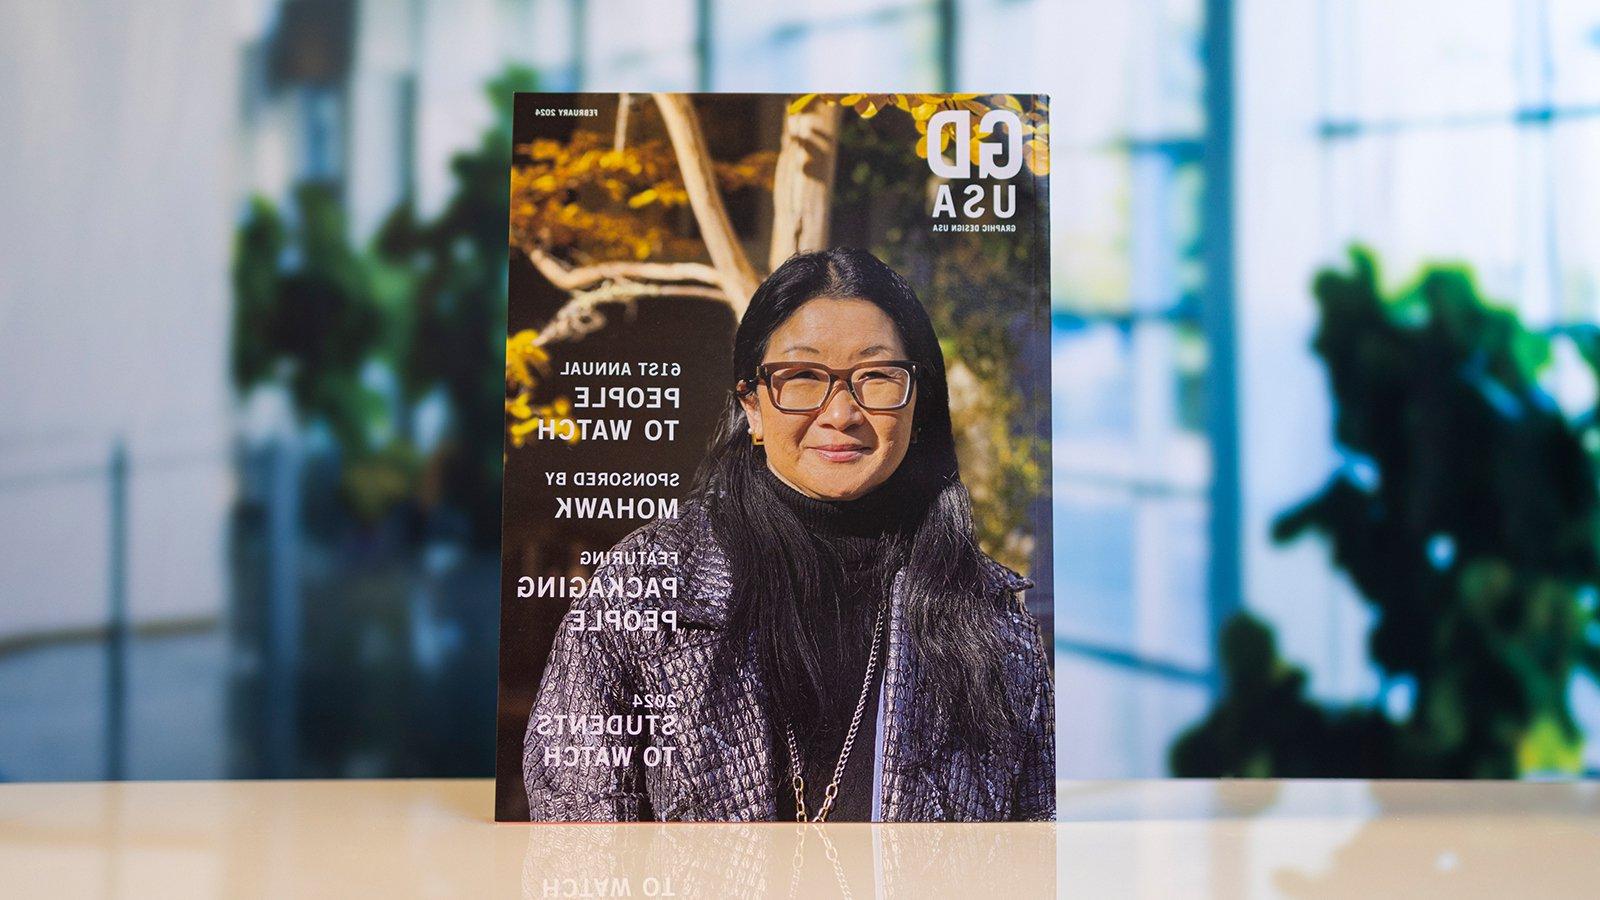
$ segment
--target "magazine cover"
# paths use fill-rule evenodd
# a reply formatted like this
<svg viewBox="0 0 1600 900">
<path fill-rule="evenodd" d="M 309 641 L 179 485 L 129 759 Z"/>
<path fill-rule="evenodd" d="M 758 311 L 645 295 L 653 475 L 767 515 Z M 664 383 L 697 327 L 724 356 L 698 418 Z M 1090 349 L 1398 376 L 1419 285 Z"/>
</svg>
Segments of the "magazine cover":
<svg viewBox="0 0 1600 900">
<path fill-rule="evenodd" d="M 1048 107 L 1043 96 L 970 94 L 726 95 L 644 94 L 517 94 L 511 178 L 496 819 L 504 821 L 1021 821 L 1053 818 L 1055 765 L 1049 464 Z"/>
</svg>

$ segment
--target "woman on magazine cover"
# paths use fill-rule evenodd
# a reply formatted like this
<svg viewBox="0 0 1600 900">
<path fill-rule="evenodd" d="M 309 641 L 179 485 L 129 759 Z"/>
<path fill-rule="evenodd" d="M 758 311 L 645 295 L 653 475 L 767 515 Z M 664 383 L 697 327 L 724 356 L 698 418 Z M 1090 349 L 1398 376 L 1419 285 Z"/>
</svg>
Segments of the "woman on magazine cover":
<svg viewBox="0 0 1600 900">
<path fill-rule="evenodd" d="M 1049 819 L 1054 813 L 1054 695 L 1044 644 L 1020 597 L 1031 583 L 985 556 L 974 541 L 969 496 L 959 477 L 942 354 L 929 317 L 907 282 L 868 252 L 843 248 L 795 255 L 757 289 L 735 336 L 733 390 L 690 497 L 677 519 L 652 521 L 620 542 L 595 576 L 651 579 L 674 587 L 659 600 L 622 600 L 593 594 L 574 601 L 573 610 L 592 622 L 619 608 L 676 612 L 674 629 L 561 629 L 546 668 L 524 740 L 524 780 L 532 820 L 766 820 L 981 821 Z"/>
</svg>

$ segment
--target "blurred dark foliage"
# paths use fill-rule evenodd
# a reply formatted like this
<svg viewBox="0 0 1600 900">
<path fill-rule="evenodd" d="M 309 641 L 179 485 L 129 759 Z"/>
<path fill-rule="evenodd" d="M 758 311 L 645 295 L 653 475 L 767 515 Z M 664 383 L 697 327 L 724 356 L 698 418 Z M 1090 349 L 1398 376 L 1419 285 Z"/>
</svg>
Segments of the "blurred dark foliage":
<svg viewBox="0 0 1600 900">
<path fill-rule="evenodd" d="M 409 275 L 407 337 L 398 363 L 405 402 L 413 404 L 435 389 L 442 390 L 453 413 L 451 437 L 441 453 L 438 491 L 467 514 L 470 538 L 477 547 L 498 547 L 500 535 L 500 504 L 503 443 L 504 355 L 507 299 L 507 224 L 509 216 L 509 175 L 512 158 L 512 100 L 515 92 L 536 90 L 536 75 L 527 68 L 511 68 L 489 84 L 486 91 L 496 117 L 474 150 L 457 155 L 450 164 L 458 187 L 444 208 L 432 221 L 420 221 L 410 201 L 398 208 L 381 229 L 376 242 L 378 257 Z"/>
<path fill-rule="evenodd" d="M 1225 683 L 1214 708 L 1172 747 L 1170 765 L 1177 776 L 1504 778 L 1580 771 L 1583 736 L 1566 697 L 1576 671 L 1600 677 L 1595 601 L 1599 572 L 1594 410 L 1569 419 L 1538 383 L 1557 339 L 1571 339 L 1594 377 L 1600 349 L 1593 327 L 1538 334 L 1523 327 L 1514 313 L 1488 305 L 1463 267 L 1433 267 L 1395 298 L 1382 297 L 1374 258 L 1357 249 L 1349 272 L 1321 271 L 1313 284 L 1321 318 L 1313 349 L 1325 361 L 1336 406 L 1335 439 L 1347 461 L 1318 494 L 1278 517 L 1272 537 L 1284 543 L 1311 531 L 1327 539 L 1335 564 L 1352 580 L 1376 615 L 1368 646 L 1386 686 L 1407 685 L 1413 694 L 1409 710 L 1388 711 L 1380 698 L 1367 707 L 1327 708 L 1305 697 L 1306 674 L 1278 658 L 1270 627 L 1243 614 L 1227 624 L 1219 638 Z"/>
<path fill-rule="evenodd" d="M 235 388 L 242 393 L 270 381 L 286 385 L 297 412 L 304 418 L 327 426 L 342 448 L 359 455 L 372 450 L 375 429 L 384 415 L 382 397 L 362 383 L 362 368 L 385 344 L 386 315 L 377 290 L 374 266 L 350 243 L 344 210 L 337 196 L 326 186 L 309 182 L 294 190 L 294 218 L 291 223 L 271 202 L 257 196 L 238 234 L 233 272 L 235 311 L 232 326 L 231 370 Z"/>
<path fill-rule="evenodd" d="M 1392 775 L 1396 729 L 1380 710 L 1363 708 L 1333 710 L 1322 707 L 1305 697 L 1307 673 L 1280 660 L 1271 627 L 1247 614 L 1236 615 L 1225 624 L 1218 642 L 1223 674 L 1222 694 L 1205 720 L 1182 735 L 1171 751 L 1171 771 L 1181 777 L 1329 777 L 1374 778 Z"/>
<path fill-rule="evenodd" d="M 453 190 L 436 216 L 423 218 L 407 196 L 385 220 L 369 248 L 356 245 L 336 190 L 315 182 L 299 186 L 287 211 L 257 197 L 236 235 L 231 373 L 239 396 L 273 385 L 288 395 L 302 434 L 247 450 L 240 467 L 241 491 L 231 540 L 234 575 L 230 628 L 238 665 L 231 688 L 232 775 L 317 777 L 485 775 L 492 771 L 493 753 L 503 383 L 512 94 L 537 87 L 528 69 L 510 69 L 486 87 L 497 115 L 478 145 L 452 158 Z"/>
<path fill-rule="evenodd" d="M 501 359 L 506 306 L 506 235 L 512 92 L 535 87 L 532 70 L 512 68 L 486 88 L 497 116 L 476 147 L 452 159 L 455 190 L 436 217 L 422 219 L 409 196 L 387 217 L 369 250 L 355 247 L 339 197 L 327 186 L 310 182 L 295 189 L 292 217 L 257 197 L 236 237 L 232 377 L 240 394 L 274 382 L 286 387 L 302 424 L 327 429 L 337 445 L 342 467 L 341 496 L 354 520 L 371 525 L 405 506 L 422 511 L 434 527 L 463 531 L 473 547 L 492 548 L 498 544 L 501 458 L 500 411 L 504 389 Z M 417 449 L 417 409 L 435 392 L 442 394 L 448 421 L 445 435 L 424 459 Z"/>
</svg>

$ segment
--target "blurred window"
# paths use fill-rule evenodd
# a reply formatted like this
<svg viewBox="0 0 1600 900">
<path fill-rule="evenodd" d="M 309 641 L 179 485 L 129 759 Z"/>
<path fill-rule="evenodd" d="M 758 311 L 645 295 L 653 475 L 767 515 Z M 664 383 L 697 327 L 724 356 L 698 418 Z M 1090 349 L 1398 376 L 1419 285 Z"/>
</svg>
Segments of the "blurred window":
<svg viewBox="0 0 1600 900">
<path fill-rule="evenodd" d="M 302 139 L 299 176 L 301 180 L 336 185 L 344 175 L 344 147 L 343 132 L 344 106 L 341 89 L 321 86 L 307 86 L 299 89 L 298 109 L 301 119 L 300 135 Z"/>
<path fill-rule="evenodd" d="M 1138 2 L 1037 10 L 1050 21 L 1031 26 L 1045 44 L 1033 62 L 1052 89 L 1052 199 L 1053 301 L 1056 635 L 1061 670 L 1058 709 L 1104 706 L 1109 695 L 1123 711 L 1092 720 L 1116 726 L 1082 730 L 1061 753 L 1060 768 L 1073 777 L 1147 777 L 1165 774 L 1164 754 L 1176 732 L 1200 715 L 1210 691 L 1213 624 L 1207 597 L 1211 464 L 1203 391 L 1209 348 L 1199 320 L 1204 273 L 1199 223 L 1205 187 L 1200 163 L 1205 130 L 1201 0 L 1142 0 Z M 1022 3 L 965 4 L 963 22 L 1011 11 Z M 1023 22 L 994 26 L 1014 33 Z"/>
<path fill-rule="evenodd" d="M 1595 320 L 1597 270 L 1591 248 L 1600 201 L 1590 178 L 1600 80 L 1600 10 L 1591 3 L 1502 0 L 1465 5 L 1443 2 L 1397 4 L 1364 0 L 1324 6 L 1326 54 L 1320 134 L 1330 191 L 1325 243 L 1333 248 L 1357 239 L 1378 249 L 1388 273 L 1404 279 L 1427 261 L 1459 260 L 1471 263 L 1487 294 L 1515 304 L 1531 326 Z"/>
</svg>

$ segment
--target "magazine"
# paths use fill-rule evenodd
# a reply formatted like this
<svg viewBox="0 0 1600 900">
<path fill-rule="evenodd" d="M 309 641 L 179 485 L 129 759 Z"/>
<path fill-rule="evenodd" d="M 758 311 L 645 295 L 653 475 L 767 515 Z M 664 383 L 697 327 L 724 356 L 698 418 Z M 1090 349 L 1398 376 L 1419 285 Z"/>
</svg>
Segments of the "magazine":
<svg viewBox="0 0 1600 900">
<path fill-rule="evenodd" d="M 620 94 L 517 94 L 511 176 L 496 819 L 503 821 L 1021 821 L 1053 818 L 1055 771 L 1049 456 L 1048 104 L 1044 96 L 996 94 Z"/>
</svg>

